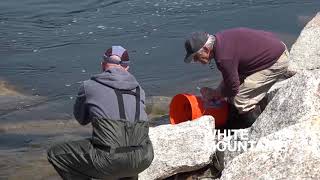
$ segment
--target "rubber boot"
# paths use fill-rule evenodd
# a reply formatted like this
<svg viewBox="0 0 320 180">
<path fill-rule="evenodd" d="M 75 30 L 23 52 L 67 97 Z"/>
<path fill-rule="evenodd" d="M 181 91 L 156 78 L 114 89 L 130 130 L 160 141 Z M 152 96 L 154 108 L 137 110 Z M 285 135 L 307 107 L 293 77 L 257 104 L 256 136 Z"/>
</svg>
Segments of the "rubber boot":
<svg viewBox="0 0 320 180">
<path fill-rule="evenodd" d="M 242 122 L 240 118 L 240 116 L 237 109 L 236 108 L 233 104 L 229 103 L 228 104 L 229 109 L 228 116 L 228 117 L 226 121 L 226 125 L 222 128 L 220 129 L 241 129 L 241 123 L 242 125 L 241 121 Z"/>
</svg>

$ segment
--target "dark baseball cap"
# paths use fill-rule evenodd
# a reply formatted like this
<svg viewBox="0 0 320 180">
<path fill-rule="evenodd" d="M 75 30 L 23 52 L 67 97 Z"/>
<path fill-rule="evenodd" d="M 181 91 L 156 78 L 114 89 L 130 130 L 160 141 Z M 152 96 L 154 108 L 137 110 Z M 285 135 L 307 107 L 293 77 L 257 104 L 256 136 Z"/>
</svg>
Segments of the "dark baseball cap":
<svg viewBox="0 0 320 180">
<path fill-rule="evenodd" d="M 187 54 L 186 55 L 183 62 L 190 63 L 193 59 L 194 54 L 198 51 L 204 46 L 207 41 L 209 37 L 209 34 L 205 32 L 193 32 L 187 39 L 185 42 L 185 49 Z"/>
<path fill-rule="evenodd" d="M 122 64 L 129 64 L 130 60 L 129 62 L 129 58 L 128 51 L 126 49 L 121 46 L 112 46 L 112 47 L 106 50 L 106 52 L 105 52 L 103 57 L 104 61 L 109 62 L 107 63 Z M 114 55 L 117 56 L 121 59 L 120 63 L 119 61 L 112 60 L 110 57 Z"/>
</svg>

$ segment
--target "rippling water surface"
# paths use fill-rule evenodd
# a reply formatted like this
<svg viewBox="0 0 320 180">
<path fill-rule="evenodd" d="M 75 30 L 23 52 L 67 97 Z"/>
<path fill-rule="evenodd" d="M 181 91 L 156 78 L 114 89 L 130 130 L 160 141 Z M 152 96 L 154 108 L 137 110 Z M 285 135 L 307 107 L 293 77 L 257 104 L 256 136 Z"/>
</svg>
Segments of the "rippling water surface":
<svg viewBox="0 0 320 180">
<path fill-rule="evenodd" d="M 249 0 L 141 0 L 30 0 L 0 0 L 0 79 L 7 81 L 23 93 L 42 98 L 39 102 L 19 109 L 15 108 L 0 112 L 0 123 L 18 122 L 29 119 L 36 120 L 72 118 L 72 104 L 80 81 L 87 79 L 92 75 L 100 71 L 100 59 L 105 49 L 112 45 L 122 45 L 128 49 L 133 63 L 130 70 L 142 85 L 149 96 L 158 95 L 171 96 L 180 92 L 195 92 L 195 86 L 216 85 L 221 78 L 217 69 L 211 70 L 206 66 L 198 65 L 187 65 L 183 63 L 184 52 L 183 45 L 184 39 L 190 32 L 201 30 L 213 33 L 220 30 L 240 26 L 244 26 L 272 31 L 276 33 L 290 46 L 295 40 L 306 23 L 320 8 L 320 0 L 265 0 L 261 1 Z M 19 149 L 23 146 L 30 150 L 29 142 L 44 142 L 47 136 L 13 134 L 7 133 L 0 138 L 0 152 L 6 152 L 11 149 L 15 149 L 20 153 L 29 150 Z M 0 170 L 8 174 L 0 173 L 0 177 L 8 177 L 12 164 L 22 161 L 12 158 L 2 158 L 7 153 L 0 153 L 0 157 L 6 163 L 0 163 Z"/>
<path fill-rule="evenodd" d="M 126 1 L 88 0 L 2 0 L 0 4 L 0 77 L 4 78 L 26 92 L 54 98 L 68 98 L 73 95 L 78 86 L 78 82 L 87 78 L 100 70 L 99 63 L 102 54 L 107 47 L 114 44 L 120 44 L 128 48 L 133 62 L 131 70 L 146 90 L 149 95 L 172 95 L 178 92 L 194 90 L 192 84 L 215 83 L 220 78 L 219 73 L 210 71 L 209 68 L 200 65 L 192 66 L 184 64 L 182 60 L 184 56 L 183 43 L 184 37 L 193 31 L 202 30 L 213 33 L 223 29 L 239 26 L 245 26 L 273 31 L 277 33 L 290 44 L 295 40 L 307 19 L 320 9 L 320 1 L 280 0 L 282 1 L 268 0 L 261 1 L 247 0 L 151 0 L 147 1 L 135 0 Z"/>
</svg>

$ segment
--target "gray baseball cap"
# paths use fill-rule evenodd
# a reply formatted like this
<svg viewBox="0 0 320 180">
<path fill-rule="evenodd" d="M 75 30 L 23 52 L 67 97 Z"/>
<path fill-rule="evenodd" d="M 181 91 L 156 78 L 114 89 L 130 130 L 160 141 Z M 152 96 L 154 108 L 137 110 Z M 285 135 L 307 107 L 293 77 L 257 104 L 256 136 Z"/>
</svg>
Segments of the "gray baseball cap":
<svg viewBox="0 0 320 180">
<path fill-rule="evenodd" d="M 207 41 L 209 37 L 209 34 L 205 32 L 193 32 L 187 39 L 185 42 L 185 49 L 187 54 L 186 55 L 184 59 L 185 64 L 186 63 L 190 63 L 193 59 L 194 54 L 198 51 L 204 46 Z"/>
</svg>

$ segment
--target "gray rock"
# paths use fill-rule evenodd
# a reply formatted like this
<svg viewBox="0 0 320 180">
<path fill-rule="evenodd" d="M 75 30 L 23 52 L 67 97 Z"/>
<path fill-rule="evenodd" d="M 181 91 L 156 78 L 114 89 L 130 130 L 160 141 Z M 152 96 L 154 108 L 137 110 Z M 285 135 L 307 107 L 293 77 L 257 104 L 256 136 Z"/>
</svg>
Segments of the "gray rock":
<svg viewBox="0 0 320 180">
<path fill-rule="evenodd" d="M 245 152 L 235 152 L 225 151 L 223 155 L 225 168 L 221 179 L 279 179 L 283 178 L 288 179 L 297 179 L 305 177 L 311 179 L 315 177 L 319 178 L 320 169 L 313 169 L 320 160 L 320 151 L 319 147 L 313 146 L 309 143 L 311 139 L 317 137 L 313 143 L 318 144 L 320 139 L 319 133 L 320 123 L 320 118 L 314 121 L 309 121 L 315 117 L 320 116 L 320 70 L 302 71 L 296 75 L 289 79 L 276 84 L 269 91 L 268 96 L 273 97 L 264 111 L 256 121 L 251 128 L 247 129 L 250 133 L 249 140 L 258 142 L 258 146 L 251 148 Z M 318 148 L 315 157 L 312 153 L 309 147 L 314 148 Z M 309 156 L 304 156 L 305 152 Z M 302 173 L 299 175 L 300 169 Z M 312 129 L 313 127 L 318 129 Z"/>
<path fill-rule="evenodd" d="M 66 119 L 64 120 L 73 119 L 72 111 L 67 111 L 66 113 L 66 103 L 69 109 L 72 110 L 73 100 L 67 99 L 68 98 L 63 99 L 49 100 L 45 97 L 37 96 L 0 96 L 0 126 L 2 126 L 2 123 L 19 123 L 23 121 L 33 121 L 54 120 L 59 119 L 61 120 Z M 1 104 L 2 102 L 7 104 Z"/>
<path fill-rule="evenodd" d="M 153 127 L 161 125 L 170 124 L 170 120 L 169 117 L 170 119 L 169 115 L 162 115 L 164 116 L 160 116 L 149 119 L 149 123 L 150 127 Z"/>
<path fill-rule="evenodd" d="M 222 171 L 224 167 L 225 166 L 226 166 L 236 157 L 244 152 L 243 150 L 235 151 L 230 151 L 227 149 L 224 151 L 217 151 L 217 155 L 220 163 L 216 164 L 214 164 L 215 168 L 216 168 Z M 285 79 L 287 80 L 282 80 L 274 84 L 268 92 L 267 94 L 267 98 L 268 102 L 270 102 L 279 90 L 285 86 L 288 83 L 289 79 Z M 229 140 L 231 144 L 234 144 L 236 142 L 245 142 L 248 140 L 243 140 L 239 138 L 239 133 L 241 131 L 237 131 L 236 134 L 238 134 L 238 135 L 234 136 L 236 135 L 231 136 Z M 251 132 L 251 128 L 246 128 L 248 129 L 241 129 L 247 134 L 249 134 Z"/>
<path fill-rule="evenodd" d="M 264 137 L 259 140 L 257 146 L 238 156 L 231 162 L 227 165 L 222 174 L 221 180 L 225 180 L 238 179 L 240 180 L 261 179 L 320 179 L 320 170 L 319 166 L 320 160 L 320 150 L 319 146 L 320 142 L 320 116 L 294 125 Z"/>
<path fill-rule="evenodd" d="M 251 128 L 246 128 L 248 129 L 244 129 L 236 130 L 235 134 L 231 136 L 226 138 L 227 139 L 226 142 L 230 143 L 231 147 L 232 147 L 231 149 L 227 148 L 226 149 L 225 151 L 221 151 L 218 153 L 216 154 L 220 157 L 217 159 L 219 159 L 221 163 L 219 164 L 215 164 L 215 167 L 220 170 L 222 171 L 224 167 L 228 165 L 234 158 L 243 153 L 246 149 L 238 148 L 236 149 L 238 150 L 231 150 L 234 149 L 241 143 L 246 144 L 244 143 L 248 144 L 249 139 L 250 140 L 248 136 L 246 136 L 243 140 L 240 134 L 241 132 L 246 135 L 249 135 L 250 129 Z M 248 146 L 247 144 L 246 148 L 250 148 L 249 144 Z"/>
<path fill-rule="evenodd" d="M 211 164 L 207 166 L 205 166 L 205 167 L 195 171 L 187 172 L 176 174 L 172 176 L 165 179 L 166 180 L 208 180 L 219 179 L 219 178 L 221 175 L 221 171 L 217 169 Z"/>
<path fill-rule="evenodd" d="M 24 108 L 29 107 L 44 101 L 46 100 L 46 98 L 38 96 L 34 96 L 16 95 L 0 95 L 0 115 L 13 111 L 18 110 L 20 110 Z"/>
<path fill-rule="evenodd" d="M 289 71 L 295 71 L 308 70 L 319 69 L 320 67 L 320 14 L 319 12 L 305 27 L 302 31 L 299 37 L 295 43 L 292 47 L 290 53 L 290 60 Z"/>
<path fill-rule="evenodd" d="M 301 96 L 307 95 L 300 89 L 304 89 L 304 84 L 308 82 L 308 78 L 310 74 L 314 74 L 311 72 L 306 72 L 306 75 L 301 74 L 291 80 L 291 79 L 284 80 L 280 81 L 273 85 L 271 89 L 267 93 L 268 102 L 270 103 L 261 116 L 257 120 L 251 128 L 246 129 L 245 128 L 246 132 L 250 132 L 250 140 L 256 140 L 260 137 L 267 135 L 289 125 L 296 123 L 295 121 L 291 122 L 288 118 L 296 114 L 296 110 L 290 110 L 286 107 L 291 103 L 297 102 L 297 99 L 291 99 L 291 94 L 286 94 L 290 92 L 295 93 L 299 92 Z M 229 151 L 227 150 L 219 154 L 221 155 L 220 159 L 223 159 L 224 165 L 226 165 L 232 161 L 236 157 L 245 151 Z M 289 106 L 292 108 L 300 109 L 299 108 L 300 103 L 295 103 L 296 106 Z M 234 141 L 241 141 L 241 139 L 234 139 L 232 136 L 230 140 L 233 144 Z M 279 106 L 283 108 L 283 111 L 278 111 Z M 291 87 L 296 90 L 293 92 L 288 88 Z M 280 89 L 284 89 L 280 93 L 280 95 L 277 94 Z M 303 86 L 298 86 L 300 85 L 296 83 L 299 82 L 303 84 Z M 282 115 L 286 116 L 281 118 L 277 117 Z M 314 109 L 314 114 L 317 114 L 316 109 Z M 307 109 L 303 114 L 308 114 Z M 315 87 L 317 83 L 310 85 Z M 277 96 L 272 102 L 272 99 L 277 95 Z M 314 80 L 318 79 L 315 75 Z M 296 86 L 302 87 L 298 89 Z M 303 96 L 299 98 L 305 99 Z M 284 104 L 280 106 L 282 102 Z M 314 106 L 311 103 L 310 106 Z M 278 126 L 280 122 L 281 126 Z M 286 100 L 285 102 L 282 100 Z M 301 117 L 304 115 L 300 115 Z M 280 99 L 281 103 L 279 102 Z"/>
<path fill-rule="evenodd" d="M 162 179 L 166 178 L 178 173 L 192 171 L 199 169 L 211 163 L 215 151 L 214 120 L 213 116 L 203 116 L 197 120 L 181 123 L 177 125 L 163 125 L 152 128 L 151 127 L 149 133 L 154 149 L 154 160 L 148 169 L 139 174 L 139 179 L 143 180 Z"/>
<path fill-rule="evenodd" d="M 0 96 L 12 96 L 23 95 L 17 91 L 16 89 L 17 88 L 11 85 L 6 81 L 4 80 L 0 77 Z"/>
<path fill-rule="evenodd" d="M 252 140 L 256 140 L 262 137 L 294 124 L 310 119 L 310 117 L 315 116 L 320 114 L 320 96 L 316 94 L 320 92 L 320 70 L 316 70 L 312 71 L 305 71 L 298 74 L 289 79 L 287 83 L 282 87 L 274 97 L 272 101 L 268 104 L 266 108 L 256 121 L 251 128 L 251 132 L 250 135 Z"/>
<path fill-rule="evenodd" d="M 268 102 L 270 102 L 276 94 L 278 91 L 280 89 L 285 86 L 288 81 L 288 79 L 284 80 L 282 80 L 275 83 L 270 89 L 267 93 L 267 98 Z"/>
</svg>

